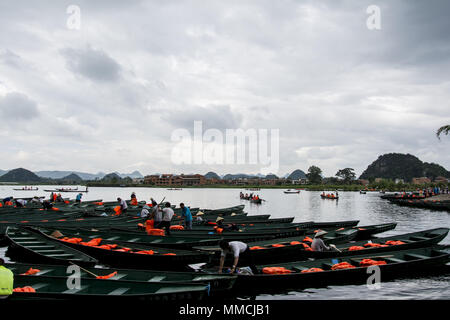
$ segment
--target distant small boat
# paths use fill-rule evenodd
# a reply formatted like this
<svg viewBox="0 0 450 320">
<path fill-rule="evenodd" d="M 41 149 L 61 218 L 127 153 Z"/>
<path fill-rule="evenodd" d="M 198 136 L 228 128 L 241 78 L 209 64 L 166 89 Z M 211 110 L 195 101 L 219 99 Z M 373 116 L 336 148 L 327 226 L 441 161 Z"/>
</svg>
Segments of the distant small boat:
<svg viewBox="0 0 450 320">
<path fill-rule="evenodd" d="M 88 187 L 86 187 L 86 190 L 78 190 L 78 186 L 75 190 L 75 188 L 64 188 L 48 189 L 44 189 L 45 192 L 77 192 L 79 193 L 88 192 Z"/>
<path fill-rule="evenodd" d="M 18 191 L 36 191 L 40 188 L 37 187 L 35 188 L 29 187 L 30 188 L 26 187 L 23 187 L 21 188 L 13 188 L 13 190 Z"/>
<path fill-rule="evenodd" d="M 336 200 L 340 197 L 333 195 L 335 194 L 328 194 L 324 195 L 322 194 L 320 195 L 322 199 L 329 199 Z"/>
<path fill-rule="evenodd" d="M 182 190 L 182 188 L 168 188 L 170 189 L 166 189 L 169 190 Z"/>
<path fill-rule="evenodd" d="M 287 189 L 289 190 L 285 190 L 284 193 L 287 194 L 299 194 L 300 192 L 300 190 L 295 190 Z"/>
</svg>

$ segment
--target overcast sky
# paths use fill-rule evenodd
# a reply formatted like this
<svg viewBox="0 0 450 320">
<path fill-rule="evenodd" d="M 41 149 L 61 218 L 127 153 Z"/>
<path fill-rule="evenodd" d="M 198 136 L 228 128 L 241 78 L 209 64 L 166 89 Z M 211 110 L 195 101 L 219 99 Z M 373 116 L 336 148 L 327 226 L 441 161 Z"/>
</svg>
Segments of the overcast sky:
<svg viewBox="0 0 450 320">
<path fill-rule="evenodd" d="M 224 132 L 228 129 L 279 129 L 279 175 L 316 165 L 322 168 L 325 176 L 334 176 L 338 169 L 353 167 L 358 175 L 381 154 L 393 152 L 410 153 L 424 161 L 438 163 L 450 170 L 450 135 L 437 139 L 435 133 L 440 126 L 450 123 L 450 1 L 315 1 L 264 0 L 251 1 L 12 1 L 0 0 L 0 135 L 2 143 L 0 169 L 26 168 L 32 170 L 69 170 L 91 172 L 130 172 L 137 169 L 144 174 L 171 172 L 258 173 L 259 165 L 175 164 L 171 155 L 176 143 L 170 139 L 175 129 L 183 128 L 192 132 L 195 120 L 203 121 L 203 126 Z M 365 11 L 370 4 L 380 7 L 381 30 L 370 30 L 365 23 L 370 15 Z M 80 29 L 73 29 L 72 12 L 66 13 L 70 4 L 80 7 Z"/>
</svg>

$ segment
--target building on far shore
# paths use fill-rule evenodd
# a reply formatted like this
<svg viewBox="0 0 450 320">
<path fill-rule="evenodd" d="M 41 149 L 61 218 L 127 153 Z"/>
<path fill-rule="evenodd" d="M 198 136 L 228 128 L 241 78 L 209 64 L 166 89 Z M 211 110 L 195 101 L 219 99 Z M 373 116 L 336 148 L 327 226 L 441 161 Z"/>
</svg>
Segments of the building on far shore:
<svg viewBox="0 0 450 320">
<path fill-rule="evenodd" d="M 404 184 L 404 179 L 396 178 L 394 182 L 396 183 L 394 184 L 401 184 L 399 183 Z"/>
<path fill-rule="evenodd" d="M 162 174 L 160 175 L 151 175 L 144 177 L 144 184 L 148 184 L 158 186 L 183 186 L 204 185 L 207 183 L 206 179 L 203 175 L 197 174 L 192 175 L 188 175 L 180 174 L 182 175 L 166 174 Z"/>
<path fill-rule="evenodd" d="M 370 184 L 370 181 L 365 179 L 359 179 L 358 182 L 362 185 L 366 186 Z"/>
<path fill-rule="evenodd" d="M 297 185 L 302 185 L 307 184 L 309 180 L 306 178 L 298 178 L 300 179 L 291 180 L 292 184 Z"/>
<path fill-rule="evenodd" d="M 442 176 L 439 176 L 435 178 L 434 182 L 437 183 L 449 183 L 450 181 L 450 179 L 447 178 Z"/>
<path fill-rule="evenodd" d="M 431 183 L 432 182 L 430 178 L 424 177 L 420 177 L 418 178 L 412 178 L 412 184 L 420 185 L 425 184 Z"/>
</svg>

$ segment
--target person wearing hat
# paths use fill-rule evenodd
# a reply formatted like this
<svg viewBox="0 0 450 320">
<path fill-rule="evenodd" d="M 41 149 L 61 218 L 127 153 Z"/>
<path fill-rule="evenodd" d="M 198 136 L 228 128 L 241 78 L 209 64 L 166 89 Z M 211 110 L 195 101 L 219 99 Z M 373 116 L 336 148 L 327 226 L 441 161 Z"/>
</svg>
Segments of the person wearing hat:
<svg viewBox="0 0 450 320">
<path fill-rule="evenodd" d="M 196 215 L 196 221 L 198 222 L 202 222 L 204 221 L 202 216 L 205 214 L 201 211 L 198 211 Z"/>
<path fill-rule="evenodd" d="M 320 231 L 316 232 L 315 236 L 311 245 L 312 250 L 315 251 L 321 251 L 319 252 L 328 251 L 337 251 L 335 246 L 331 244 L 332 245 L 327 246 L 323 240 L 323 236 L 328 233 L 329 232 L 327 232 L 323 230 L 318 230 Z"/>
<path fill-rule="evenodd" d="M 147 204 L 143 206 L 143 208 L 140 213 L 140 217 L 143 218 L 147 218 L 150 214 L 150 208 Z"/>
<path fill-rule="evenodd" d="M 1 257 L 0 260 L 0 299 L 4 299 L 10 296 L 13 292 L 14 276 L 13 272 L 4 266 L 4 261 Z"/>
</svg>

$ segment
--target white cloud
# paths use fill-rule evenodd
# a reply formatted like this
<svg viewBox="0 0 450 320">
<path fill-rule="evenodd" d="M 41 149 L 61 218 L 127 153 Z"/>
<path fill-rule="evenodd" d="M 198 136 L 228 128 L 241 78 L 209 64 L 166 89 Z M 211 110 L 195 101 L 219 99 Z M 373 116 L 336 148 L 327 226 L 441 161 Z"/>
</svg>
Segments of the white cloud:
<svg viewBox="0 0 450 320">
<path fill-rule="evenodd" d="M 267 1 L 187 2 L 146 1 L 78 1 L 81 12 L 81 30 L 66 29 L 66 4 L 16 2 L 2 3 L 0 13 L 0 88 L 1 138 L 7 137 L 11 143 L 2 151 L 11 157 L 2 157 L 0 168 L 26 167 L 38 170 L 48 169 L 98 171 L 140 170 L 144 173 L 159 172 L 257 172 L 259 166 L 175 166 L 170 160 L 172 144 L 170 138 L 172 131 L 179 127 L 192 130 L 194 120 L 203 120 L 205 128 L 263 128 L 280 130 L 280 172 L 287 172 L 299 168 L 306 171 L 310 164 L 320 165 L 326 175 L 334 175 L 340 168 L 353 167 L 359 173 L 382 153 L 393 152 L 411 153 L 426 161 L 434 161 L 450 168 L 447 139 L 436 140 L 435 133 L 437 128 L 450 122 L 449 109 L 450 23 L 444 12 L 448 12 L 449 2 L 441 1 L 426 3 L 381 1 L 382 30 L 372 32 L 366 28 L 366 8 L 372 1 Z M 15 156 L 22 150 L 31 155 L 32 163 Z M 5 113 L 17 122 L 5 121 Z"/>
</svg>

